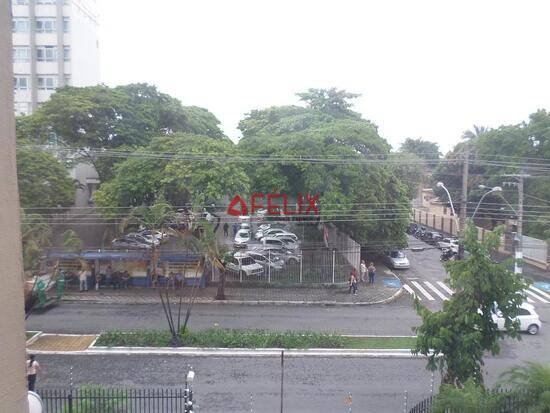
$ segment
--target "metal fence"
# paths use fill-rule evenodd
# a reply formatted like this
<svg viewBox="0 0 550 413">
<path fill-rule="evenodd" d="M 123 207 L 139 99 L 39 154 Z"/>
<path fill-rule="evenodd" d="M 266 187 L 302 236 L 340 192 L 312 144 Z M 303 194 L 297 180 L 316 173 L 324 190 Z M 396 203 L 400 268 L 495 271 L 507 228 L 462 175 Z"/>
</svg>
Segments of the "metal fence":
<svg viewBox="0 0 550 413">
<path fill-rule="evenodd" d="M 528 413 L 528 408 L 520 401 L 525 399 L 526 395 L 506 394 L 510 392 L 505 389 L 498 389 L 500 390 L 490 392 L 493 394 L 501 394 L 501 398 L 497 404 L 499 405 L 489 411 L 480 407 L 480 413 Z M 417 404 L 410 409 L 407 413 L 431 413 L 433 403 L 436 397 L 430 396 Z M 461 413 L 463 410 L 446 409 L 445 413 Z"/>
<path fill-rule="evenodd" d="M 110 389 L 89 387 L 91 388 L 65 389 L 42 389 L 37 391 L 43 401 L 46 413 L 165 413 L 184 413 L 189 411 L 190 405 L 185 405 L 192 396 L 192 391 L 182 388 L 160 389 Z"/>
<path fill-rule="evenodd" d="M 314 249 L 305 249 L 301 251 L 301 259 L 297 260 L 290 260 L 285 263 L 282 268 L 278 269 L 266 266 L 261 274 L 249 276 L 244 271 L 227 271 L 226 276 L 227 281 L 246 283 L 277 284 L 338 284 L 347 283 L 349 279 L 351 271 L 353 267 L 344 254 L 337 250 L 323 249 L 318 248 Z M 218 278 L 217 272 L 213 279 L 216 282 Z"/>
</svg>

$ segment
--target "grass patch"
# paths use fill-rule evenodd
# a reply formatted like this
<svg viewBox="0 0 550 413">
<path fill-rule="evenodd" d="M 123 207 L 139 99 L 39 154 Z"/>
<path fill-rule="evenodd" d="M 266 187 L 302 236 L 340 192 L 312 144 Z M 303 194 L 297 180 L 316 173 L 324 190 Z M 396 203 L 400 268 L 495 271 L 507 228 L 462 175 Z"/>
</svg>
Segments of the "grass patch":
<svg viewBox="0 0 550 413">
<path fill-rule="evenodd" d="M 27 331 L 26 334 L 26 340 L 28 340 L 32 338 L 33 337 L 39 333 L 35 331 Z"/>
<path fill-rule="evenodd" d="M 201 331 L 188 331 L 184 334 L 180 333 L 181 339 L 185 347 L 216 348 L 283 348 L 288 349 L 295 348 L 299 349 L 316 348 L 364 349 L 387 348 L 412 348 L 415 343 L 415 338 L 407 337 L 384 337 L 366 338 L 346 337 L 332 333 L 321 333 L 306 331 L 292 331 L 278 332 L 262 330 L 228 330 L 215 328 Z M 117 346 L 138 347 L 169 347 L 171 338 L 168 331 L 148 330 L 140 330 L 136 331 L 111 331 L 102 333 L 96 343 L 97 346 L 113 347 Z"/>
</svg>

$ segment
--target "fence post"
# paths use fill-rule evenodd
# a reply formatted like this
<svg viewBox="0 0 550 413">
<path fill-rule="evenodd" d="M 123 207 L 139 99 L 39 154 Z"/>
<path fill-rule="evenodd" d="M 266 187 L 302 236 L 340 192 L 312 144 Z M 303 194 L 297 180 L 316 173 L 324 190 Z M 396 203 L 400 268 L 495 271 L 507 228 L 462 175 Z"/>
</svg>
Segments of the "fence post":
<svg viewBox="0 0 550 413">
<path fill-rule="evenodd" d="M 72 413 L 73 411 L 73 404 L 72 406 L 73 400 L 72 394 L 73 388 L 73 366 L 70 366 L 69 379 L 69 386 L 68 405 L 68 413 Z"/>
<path fill-rule="evenodd" d="M 332 254 L 332 284 L 335 284 L 335 249 L 333 249 Z"/>
<path fill-rule="evenodd" d="M 272 282 L 271 281 L 271 252 L 272 251 L 268 250 L 268 283 Z"/>
<path fill-rule="evenodd" d="M 408 413 L 407 411 L 408 399 L 408 395 L 407 390 L 405 390 L 404 395 L 404 406 L 403 413 Z"/>
<path fill-rule="evenodd" d="M 241 261 L 239 261 L 239 273 L 240 283 L 242 283 L 243 282 L 242 267 Z"/>
<path fill-rule="evenodd" d="M 300 275 L 299 273 L 300 279 L 300 284 L 302 283 L 303 279 L 303 254 L 302 252 L 302 257 L 300 259 Z"/>
</svg>

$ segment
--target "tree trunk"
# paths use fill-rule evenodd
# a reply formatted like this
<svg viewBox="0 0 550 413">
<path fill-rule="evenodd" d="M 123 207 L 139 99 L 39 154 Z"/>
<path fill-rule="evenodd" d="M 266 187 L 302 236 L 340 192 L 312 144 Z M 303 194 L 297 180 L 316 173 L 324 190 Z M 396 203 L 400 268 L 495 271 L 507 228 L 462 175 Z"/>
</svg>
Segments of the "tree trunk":
<svg viewBox="0 0 550 413">
<path fill-rule="evenodd" d="M 223 271 L 220 271 L 220 276 L 219 280 L 217 293 L 215 299 L 218 300 L 226 300 L 225 291 L 225 284 L 226 278 L 225 269 L 221 270 Z"/>
</svg>

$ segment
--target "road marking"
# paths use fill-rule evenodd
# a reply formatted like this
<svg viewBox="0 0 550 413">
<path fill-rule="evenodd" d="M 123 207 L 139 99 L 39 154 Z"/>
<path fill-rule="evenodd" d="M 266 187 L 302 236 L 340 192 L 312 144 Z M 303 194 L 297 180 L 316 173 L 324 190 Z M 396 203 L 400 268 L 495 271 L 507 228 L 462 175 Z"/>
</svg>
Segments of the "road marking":
<svg viewBox="0 0 550 413">
<path fill-rule="evenodd" d="M 446 284 L 440 281 L 437 281 L 437 284 L 443 289 L 450 295 L 452 296 L 454 293 Z"/>
<path fill-rule="evenodd" d="M 418 283 L 419 282 L 414 281 L 410 282 L 429 300 L 432 301 L 436 300 Z"/>
<path fill-rule="evenodd" d="M 424 284 L 430 289 L 443 300 L 448 300 L 448 298 L 433 286 L 430 282 L 426 281 L 424 281 Z"/>
<path fill-rule="evenodd" d="M 417 280 L 420 278 L 418 277 L 407 277 L 408 280 Z"/>
<path fill-rule="evenodd" d="M 536 292 L 546 298 L 550 300 L 550 294 L 548 294 L 540 289 L 535 287 L 531 285 L 529 288 L 530 289 Z"/>
<path fill-rule="evenodd" d="M 409 285 L 405 284 L 403 286 L 407 292 L 409 292 L 412 296 L 418 298 L 421 302 L 422 300 L 422 298 L 416 295 L 416 294 Z"/>
<path fill-rule="evenodd" d="M 535 303 L 535 301 L 529 297 L 526 297 L 528 303 Z"/>
<path fill-rule="evenodd" d="M 526 293 L 530 295 L 534 298 L 544 303 L 550 303 L 550 302 L 539 296 L 532 292 L 528 290 L 524 290 L 525 292 Z"/>
</svg>

